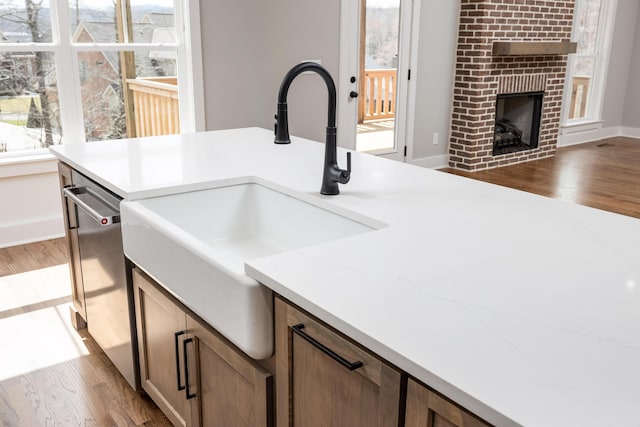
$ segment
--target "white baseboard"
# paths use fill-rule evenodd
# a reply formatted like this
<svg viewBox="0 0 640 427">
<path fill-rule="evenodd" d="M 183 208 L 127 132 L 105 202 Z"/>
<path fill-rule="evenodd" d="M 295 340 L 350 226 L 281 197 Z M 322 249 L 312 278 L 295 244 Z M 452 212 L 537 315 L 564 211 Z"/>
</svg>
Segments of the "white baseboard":
<svg viewBox="0 0 640 427">
<path fill-rule="evenodd" d="M 625 127 L 621 127 L 621 136 L 633 138 L 640 138 L 640 128 Z"/>
<path fill-rule="evenodd" d="M 446 155 L 441 155 L 421 158 L 417 159 L 407 160 L 407 163 L 427 168 L 434 169 L 439 169 L 444 168 L 449 166 L 448 161 L 449 163 L 449 154 L 444 154 Z"/>
<path fill-rule="evenodd" d="M 614 127 L 602 128 L 599 127 L 582 131 L 573 132 L 569 129 L 564 129 L 558 137 L 558 147 L 564 147 L 581 144 L 621 135 L 620 131 L 620 127 Z"/>
<path fill-rule="evenodd" d="M 634 138 L 640 138 L 640 128 L 614 126 L 612 127 L 587 129 L 589 130 L 571 132 L 569 129 L 565 129 L 559 136 L 558 141 L 558 147 L 563 147 L 601 140 L 607 138 L 619 136 Z"/>
<path fill-rule="evenodd" d="M 0 225 L 0 248 L 8 247 L 62 237 L 64 236 L 63 216 L 55 216 L 53 217 L 35 219 L 28 222 Z"/>
</svg>

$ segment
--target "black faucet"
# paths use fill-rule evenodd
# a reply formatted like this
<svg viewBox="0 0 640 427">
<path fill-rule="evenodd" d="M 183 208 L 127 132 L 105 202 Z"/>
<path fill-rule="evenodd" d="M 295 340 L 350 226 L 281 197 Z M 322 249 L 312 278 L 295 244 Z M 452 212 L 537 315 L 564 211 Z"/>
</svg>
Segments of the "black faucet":
<svg viewBox="0 0 640 427">
<path fill-rule="evenodd" d="M 275 144 L 287 144 L 291 143 L 288 129 L 287 96 L 290 85 L 299 74 L 306 71 L 314 71 L 324 79 L 328 89 L 328 121 L 326 131 L 324 166 L 322 184 L 320 193 L 324 195 L 339 195 L 338 183 L 345 184 L 349 182 L 351 171 L 351 153 L 347 151 L 347 170 L 339 169 L 337 162 L 336 123 L 336 91 L 334 82 L 331 76 L 325 68 L 315 62 L 303 62 L 293 67 L 284 77 L 279 90 L 275 129 Z"/>
</svg>

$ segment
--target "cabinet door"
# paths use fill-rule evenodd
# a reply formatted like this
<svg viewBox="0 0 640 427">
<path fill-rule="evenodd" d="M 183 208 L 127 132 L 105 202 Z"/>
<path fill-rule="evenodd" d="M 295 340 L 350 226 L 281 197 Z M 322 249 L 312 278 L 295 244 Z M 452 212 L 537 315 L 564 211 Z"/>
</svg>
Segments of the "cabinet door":
<svg viewBox="0 0 640 427">
<path fill-rule="evenodd" d="M 75 205 L 64 197 L 61 192 L 66 237 L 68 248 L 72 298 L 73 303 L 72 322 L 76 329 L 86 327 L 86 313 L 84 293 L 84 288 L 81 268 L 77 224 Z M 59 176 L 61 190 L 72 185 L 71 168 L 64 163 L 58 163 Z"/>
<path fill-rule="evenodd" d="M 133 281 L 140 363 L 141 383 L 144 389 L 175 426 L 187 426 L 191 423 L 189 408 L 183 388 L 185 379 L 183 369 L 184 363 L 182 355 L 183 342 L 186 337 L 186 316 L 184 310 L 176 304 L 145 275 L 137 269 L 133 270 Z"/>
<path fill-rule="evenodd" d="M 189 363 L 188 390 L 191 394 L 191 410 L 195 425 L 205 427 L 265 427 L 273 425 L 272 397 L 272 375 L 243 354 L 225 339 L 213 331 L 193 316 L 187 315 L 187 328 L 192 339 L 185 348 Z"/>
<path fill-rule="evenodd" d="M 489 427 L 489 425 L 481 421 L 461 408 L 453 404 L 434 392 L 419 384 L 413 380 L 409 378 L 407 389 L 407 397 L 405 427 Z"/>
<path fill-rule="evenodd" d="M 362 427 L 385 427 L 398 425 L 400 402 L 400 373 L 373 355 L 359 347 L 314 319 L 280 299 L 276 297 L 276 375 L 277 427 L 329 426 Z"/>
</svg>

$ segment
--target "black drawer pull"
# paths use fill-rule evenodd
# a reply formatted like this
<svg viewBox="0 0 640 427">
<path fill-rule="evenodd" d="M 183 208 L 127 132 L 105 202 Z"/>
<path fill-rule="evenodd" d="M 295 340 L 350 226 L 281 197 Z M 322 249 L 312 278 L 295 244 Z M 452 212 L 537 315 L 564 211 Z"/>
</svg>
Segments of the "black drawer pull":
<svg viewBox="0 0 640 427">
<path fill-rule="evenodd" d="M 190 390 L 189 381 L 188 357 L 187 352 L 187 345 L 193 341 L 192 337 L 183 341 L 183 350 L 184 356 L 183 358 L 185 374 L 185 383 L 186 389 L 185 393 L 186 395 L 186 399 L 189 400 L 196 397 L 196 393 L 192 394 Z"/>
<path fill-rule="evenodd" d="M 179 336 L 184 335 L 186 331 L 179 331 L 174 334 L 175 348 L 176 365 L 177 385 L 177 391 L 181 391 L 185 389 L 185 386 L 181 384 L 180 364 L 179 349 Z"/>
<path fill-rule="evenodd" d="M 303 330 L 305 326 L 301 323 L 296 325 L 292 326 L 293 331 L 299 336 L 346 368 L 351 371 L 353 371 L 363 366 L 363 362 L 360 361 L 350 362 L 324 345 L 305 333 Z"/>
</svg>

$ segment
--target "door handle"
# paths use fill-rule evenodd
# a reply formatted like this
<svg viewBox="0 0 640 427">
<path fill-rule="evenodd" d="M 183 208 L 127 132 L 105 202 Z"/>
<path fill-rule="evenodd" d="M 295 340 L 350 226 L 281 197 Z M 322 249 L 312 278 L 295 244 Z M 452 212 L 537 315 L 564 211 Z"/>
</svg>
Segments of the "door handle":
<svg viewBox="0 0 640 427">
<path fill-rule="evenodd" d="M 351 91 L 349 95 L 351 99 L 352 98 L 357 98 L 358 96 L 358 92 L 354 91 Z"/>
<path fill-rule="evenodd" d="M 192 337 L 183 341 L 183 358 L 185 374 L 185 389 L 186 399 L 189 400 L 198 396 L 194 393 L 192 394 L 190 389 L 189 380 L 188 356 L 187 351 L 187 345 L 193 341 Z"/>
<path fill-rule="evenodd" d="M 363 362 L 360 361 L 350 362 L 346 359 L 333 351 L 319 342 L 315 339 L 304 332 L 304 324 L 300 323 L 291 327 L 294 333 L 295 333 L 315 347 L 340 364 L 350 371 L 353 371 L 363 366 Z"/>
<path fill-rule="evenodd" d="M 179 337 L 185 334 L 185 331 L 179 331 L 174 334 L 175 351 L 176 363 L 176 372 L 177 386 L 177 390 L 180 391 L 185 390 L 185 385 L 181 384 L 180 364 L 179 347 Z"/>
<path fill-rule="evenodd" d="M 63 190 L 63 195 L 84 211 L 97 222 L 102 226 L 106 226 L 120 222 L 120 215 L 103 215 L 87 203 L 77 196 L 81 194 L 89 194 L 95 198 L 98 198 L 95 195 L 85 188 L 75 187 L 68 187 Z"/>
</svg>

